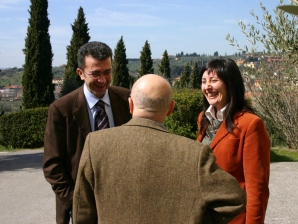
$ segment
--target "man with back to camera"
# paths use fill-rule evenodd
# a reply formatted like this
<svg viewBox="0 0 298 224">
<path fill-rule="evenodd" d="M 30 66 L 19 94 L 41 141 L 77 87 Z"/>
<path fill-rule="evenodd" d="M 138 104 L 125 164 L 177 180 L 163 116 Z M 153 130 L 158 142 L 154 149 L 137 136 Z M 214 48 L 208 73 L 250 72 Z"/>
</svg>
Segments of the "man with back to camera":
<svg viewBox="0 0 298 224">
<path fill-rule="evenodd" d="M 218 167 L 215 162 L 215 158 L 209 146 L 203 144 L 187 138 L 169 133 L 163 124 L 166 116 L 170 115 L 174 108 L 175 103 L 172 99 L 172 90 L 170 84 L 162 77 L 154 74 L 150 74 L 141 77 L 133 84 L 129 105 L 133 118 L 127 123 L 119 127 L 91 133 L 87 136 L 79 167 L 74 195 L 73 216 L 75 224 L 86 223 L 120 223 L 124 224 L 139 223 L 227 223 L 241 213 L 245 207 L 246 201 L 245 191 L 241 189 L 235 178 Z"/>
<path fill-rule="evenodd" d="M 120 87 L 110 86 L 112 79 L 112 51 L 109 46 L 101 42 L 89 42 L 80 47 L 78 54 L 78 67 L 76 71 L 82 80 L 84 80 L 84 84 L 77 89 L 52 103 L 49 108 L 47 122 L 44 137 L 44 152 L 43 169 L 46 180 L 51 184 L 56 196 L 56 222 L 60 224 L 69 223 L 71 214 L 72 206 L 73 194 L 79 162 L 86 137 L 89 132 L 96 130 L 100 127 L 101 118 L 105 123 L 104 128 L 118 126 L 128 122 L 131 118 L 128 105 L 128 98 L 130 94 L 130 90 Z M 98 111 L 103 111 L 104 118 L 97 117 Z M 98 109 L 97 102 L 100 100 L 102 107 Z"/>
</svg>

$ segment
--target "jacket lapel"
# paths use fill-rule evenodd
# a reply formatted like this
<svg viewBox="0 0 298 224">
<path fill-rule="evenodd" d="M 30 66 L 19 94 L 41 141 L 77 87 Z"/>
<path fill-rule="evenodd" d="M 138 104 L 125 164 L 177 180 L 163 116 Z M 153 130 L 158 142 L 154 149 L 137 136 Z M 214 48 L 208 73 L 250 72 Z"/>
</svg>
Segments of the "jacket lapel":
<svg viewBox="0 0 298 224">
<path fill-rule="evenodd" d="M 80 128 L 83 135 L 86 138 L 89 133 L 91 132 L 91 128 L 88 110 L 86 100 L 83 91 L 83 84 L 79 89 L 77 95 L 77 96 L 74 102 L 73 113 L 74 117 L 78 124 L 79 129 Z"/>
<path fill-rule="evenodd" d="M 214 149 L 219 142 L 226 136 L 230 133 L 226 130 L 226 120 L 224 120 L 222 124 L 218 130 L 215 136 L 210 145 L 211 149 Z M 236 113 L 236 115 L 234 117 L 234 123 L 237 129 L 238 122 L 238 118 L 243 115 L 243 112 L 238 112 L 240 113 Z"/>
<path fill-rule="evenodd" d="M 127 117 L 130 116 L 129 111 L 128 101 L 126 99 L 126 101 L 116 93 L 115 92 L 110 86 L 109 88 L 109 94 L 112 110 L 113 113 L 115 126 L 119 126 L 125 123 L 132 118 L 131 117 Z M 127 111 L 122 111 L 125 109 Z"/>
</svg>

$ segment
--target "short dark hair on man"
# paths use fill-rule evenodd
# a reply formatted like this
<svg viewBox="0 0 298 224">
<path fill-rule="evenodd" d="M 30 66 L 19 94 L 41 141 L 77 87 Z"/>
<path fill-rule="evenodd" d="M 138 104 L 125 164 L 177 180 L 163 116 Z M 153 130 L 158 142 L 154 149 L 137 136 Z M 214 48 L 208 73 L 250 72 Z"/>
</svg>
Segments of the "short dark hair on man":
<svg viewBox="0 0 298 224">
<path fill-rule="evenodd" d="M 86 44 L 82 45 L 78 51 L 77 58 L 78 63 L 78 67 L 84 69 L 85 67 L 85 57 L 87 56 L 91 56 L 96 59 L 101 60 L 107 59 L 107 58 L 111 57 L 111 61 L 113 54 L 111 49 L 107 44 L 97 41 L 91 41 L 93 42 L 84 43 Z"/>
</svg>

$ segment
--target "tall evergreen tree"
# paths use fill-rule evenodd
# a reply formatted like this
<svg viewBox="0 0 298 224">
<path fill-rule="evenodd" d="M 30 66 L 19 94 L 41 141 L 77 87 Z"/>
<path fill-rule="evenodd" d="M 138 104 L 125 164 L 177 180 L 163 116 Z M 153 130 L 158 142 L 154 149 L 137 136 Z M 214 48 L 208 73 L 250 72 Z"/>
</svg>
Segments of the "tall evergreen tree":
<svg viewBox="0 0 298 224">
<path fill-rule="evenodd" d="M 163 77 L 169 81 L 170 84 L 171 82 L 170 66 L 170 62 L 167 51 L 166 49 L 163 54 L 163 56 L 159 66 L 159 72 L 158 70 L 159 75 L 163 76 Z"/>
<path fill-rule="evenodd" d="M 29 25 L 27 31 L 27 36 L 25 40 L 25 47 L 23 51 L 25 55 L 24 71 L 22 79 L 23 93 L 23 99 L 22 104 L 24 109 L 42 107 L 47 106 L 54 101 L 54 84 L 52 84 L 53 75 L 52 72 L 52 61 L 53 55 L 50 40 L 50 36 L 48 31 L 50 23 L 47 10 L 48 8 L 48 0 L 31 0 L 30 8 L 28 11 L 30 15 L 29 20 Z"/>
<path fill-rule="evenodd" d="M 83 44 L 87 43 L 90 39 L 89 32 L 88 23 L 86 23 L 85 15 L 82 7 L 80 7 L 78 11 L 78 14 L 76 19 L 75 20 L 73 25 L 71 25 L 73 32 L 69 47 L 68 45 L 67 48 L 67 64 L 65 68 L 65 71 L 63 87 L 61 94 L 61 95 L 65 95 L 70 92 L 82 85 L 84 81 L 80 79 L 79 75 L 75 72 L 78 66 L 77 59 L 77 53 L 79 49 Z"/>
<path fill-rule="evenodd" d="M 114 51 L 113 73 L 113 85 L 118 86 L 124 87 L 126 88 L 130 88 L 129 72 L 128 65 L 128 61 L 126 55 L 126 50 L 125 46 L 122 35 L 120 39 L 118 42 Z"/>
<path fill-rule="evenodd" d="M 194 64 L 191 74 L 191 84 L 190 84 L 192 88 L 197 89 L 201 88 L 200 87 L 199 78 L 199 76 L 198 61 L 195 61 Z"/>
<path fill-rule="evenodd" d="M 142 49 L 140 58 L 140 62 L 141 66 L 139 70 L 138 69 L 139 77 L 140 77 L 146 74 L 150 74 L 154 73 L 153 65 L 153 61 L 151 57 L 151 52 L 150 45 L 147 40 L 146 41 Z"/>
<path fill-rule="evenodd" d="M 190 69 L 189 62 L 187 62 L 184 68 L 184 70 L 180 78 L 179 85 L 180 83 L 180 88 L 187 88 L 189 87 L 190 79 Z"/>
</svg>

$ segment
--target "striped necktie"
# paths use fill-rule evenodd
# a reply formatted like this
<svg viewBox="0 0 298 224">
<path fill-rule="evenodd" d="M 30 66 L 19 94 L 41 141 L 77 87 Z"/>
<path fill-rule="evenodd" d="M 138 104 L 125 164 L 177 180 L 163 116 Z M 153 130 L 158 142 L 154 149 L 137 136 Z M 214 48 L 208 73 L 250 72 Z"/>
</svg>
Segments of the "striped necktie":
<svg viewBox="0 0 298 224">
<path fill-rule="evenodd" d="M 105 103 L 101 100 L 99 100 L 96 104 L 96 109 L 97 107 L 98 111 L 95 117 L 95 130 L 99 130 L 111 127 L 109 125 L 109 121 L 108 116 L 105 110 Z"/>
</svg>

